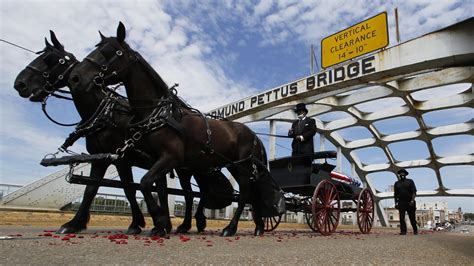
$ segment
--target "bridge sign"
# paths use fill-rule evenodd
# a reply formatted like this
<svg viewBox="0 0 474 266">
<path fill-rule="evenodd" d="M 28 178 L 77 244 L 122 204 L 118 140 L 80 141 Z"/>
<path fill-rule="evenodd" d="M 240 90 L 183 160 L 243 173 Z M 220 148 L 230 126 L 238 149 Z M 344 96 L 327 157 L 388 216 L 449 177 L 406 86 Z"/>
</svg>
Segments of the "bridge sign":
<svg viewBox="0 0 474 266">
<path fill-rule="evenodd" d="M 345 61 L 371 52 L 386 47 L 389 43 L 387 17 L 387 13 L 383 12 L 375 16 L 346 29 L 325 38 L 321 42 L 321 51 L 322 67 L 325 68 Z"/>
</svg>

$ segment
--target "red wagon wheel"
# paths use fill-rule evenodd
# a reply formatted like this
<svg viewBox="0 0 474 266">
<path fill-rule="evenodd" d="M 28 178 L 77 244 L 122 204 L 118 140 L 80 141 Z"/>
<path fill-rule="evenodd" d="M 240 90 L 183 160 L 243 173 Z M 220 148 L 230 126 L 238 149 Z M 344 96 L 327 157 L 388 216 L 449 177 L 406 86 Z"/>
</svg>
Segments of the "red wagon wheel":
<svg viewBox="0 0 474 266">
<path fill-rule="evenodd" d="M 339 222 L 340 214 L 340 203 L 339 194 L 334 184 L 327 180 L 323 180 L 323 181 L 319 183 L 314 192 L 312 200 L 312 212 L 314 225 L 321 234 L 326 236 L 332 234 L 335 230 Z"/>
<path fill-rule="evenodd" d="M 358 198 L 357 209 L 357 216 L 358 224 L 360 231 L 364 234 L 368 234 L 373 226 L 374 216 L 374 201 L 373 196 L 371 192 L 367 187 L 361 191 Z"/>
</svg>

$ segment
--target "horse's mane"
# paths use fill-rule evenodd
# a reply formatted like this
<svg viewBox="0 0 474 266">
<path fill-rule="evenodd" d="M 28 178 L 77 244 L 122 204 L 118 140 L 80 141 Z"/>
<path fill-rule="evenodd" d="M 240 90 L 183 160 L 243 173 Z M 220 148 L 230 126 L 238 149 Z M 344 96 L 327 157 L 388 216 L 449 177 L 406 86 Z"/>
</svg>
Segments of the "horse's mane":
<svg viewBox="0 0 474 266">
<path fill-rule="evenodd" d="M 166 83 L 150 64 L 142 57 L 140 53 L 133 51 L 135 52 L 138 59 L 143 65 L 148 74 L 152 77 L 152 80 L 155 85 L 156 83 L 155 89 L 159 88 L 166 91 L 166 93 L 169 93 L 169 87 Z M 181 107 L 188 109 L 193 109 L 192 107 L 181 98 L 176 95 L 177 94 L 171 93 L 170 92 L 171 95 L 177 102 L 180 106 Z M 161 93 L 163 92 L 159 91 L 157 92 Z"/>
</svg>

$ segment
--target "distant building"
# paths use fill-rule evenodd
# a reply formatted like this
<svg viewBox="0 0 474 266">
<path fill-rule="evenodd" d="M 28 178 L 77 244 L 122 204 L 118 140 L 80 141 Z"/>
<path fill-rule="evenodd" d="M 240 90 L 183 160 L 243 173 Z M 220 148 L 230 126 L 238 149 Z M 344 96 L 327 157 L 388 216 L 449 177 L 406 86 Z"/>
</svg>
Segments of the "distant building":
<svg viewBox="0 0 474 266">
<path fill-rule="evenodd" d="M 341 212 L 340 223 L 346 225 L 357 225 L 357 213 L 355 212 L 349 211 L 351 212 Z M 351 201 L 341 201 L 341 208 L 349 208 L 356 209 L 357 207 L 355 203 Z"/>
<path fill-rule="evenodd" d="M 447 202 L 441 201 L 435 202 L 417 202 L 416 220 L 419 227 L 432 229 L 437 223 L 444 223 L 448 221 L 461 221 L 462 213 L 459 208 L 456 212 L 452 211 L 448 211 L 448 206 Z M 398 210 L 393 207 L 385 208 L 385 210 L 389 223 L 389 227 L 399 227 L 400 223 Z M 408 216 L 406 214 L 406 221 L 408 225 L 409 223 Z"/>
<path fill-rule="evenodd" d="M 463 213 L 460 207 L 456 210 L 458 211 L 448 210 L 448 221 L 454 223 L 461 223 L 463 219 Z"/>
<path fill-rule="evenodd" d="M 448 216 L 448 206 L 447 202 L 442 201 L 439 201 L 435 202 L 417 202 L 417 210 L 420 210 L 427 211 L 431 212 L 433 217 L 432 220 L 433 223 L 444 223 L 447 221 L 449 221 Z"/>
</svg>

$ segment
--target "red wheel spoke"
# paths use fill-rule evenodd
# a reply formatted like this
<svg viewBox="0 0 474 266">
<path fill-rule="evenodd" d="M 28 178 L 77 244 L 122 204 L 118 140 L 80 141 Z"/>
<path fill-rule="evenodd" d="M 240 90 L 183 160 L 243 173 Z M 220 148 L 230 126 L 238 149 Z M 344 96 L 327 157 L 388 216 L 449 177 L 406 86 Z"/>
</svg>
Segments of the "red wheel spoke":
<svg viewBox="0 0 474 266">
<path fill-rule="evenodd" d="M 363 189 L 361 193 L 359 194 L 357 206 L 357 216 L 359 228 L 362 233 L 369 233 L 371 229 L 373 224 L 374 214 L 374 206 L 373 197 L 370 191 L 366 188 L 367 189 Z"/>
<path fill-rule="evenodd" d="M 332 214 L 331 217 L 330 221 L 333 227 L 337 226 L 336 225 L 336 219 L 337 221 L 336 216 L 335 218 Z M 334 219 L 331 218 L 334 217 Z"/>
<path fill-rule="evenodd" d="M 328 197 L 326 203 L 330 203 L 333 199 L 333 193 L 334 195 L 333 190 L 332 188 L 328 188 L 329 192 L 328 190 Z"/>
</svg>

